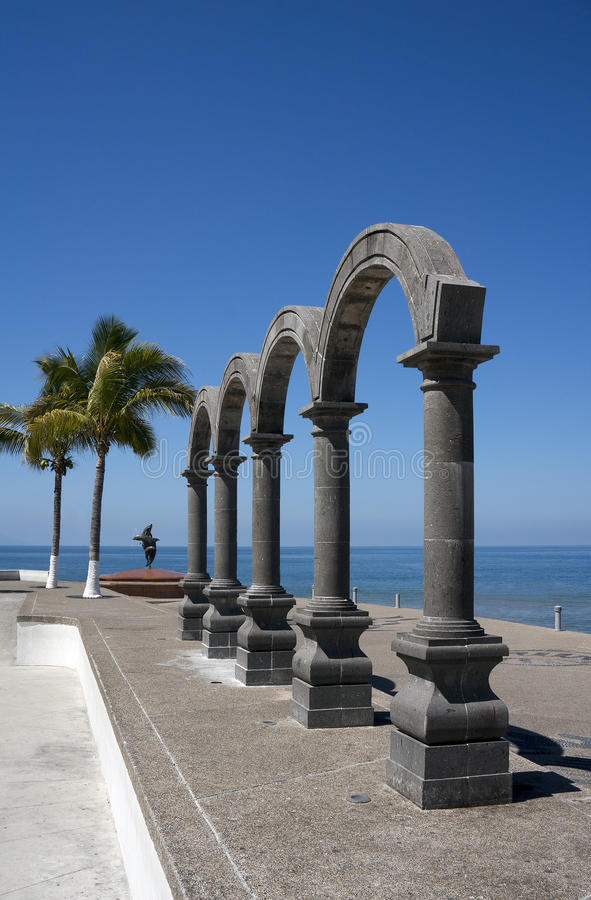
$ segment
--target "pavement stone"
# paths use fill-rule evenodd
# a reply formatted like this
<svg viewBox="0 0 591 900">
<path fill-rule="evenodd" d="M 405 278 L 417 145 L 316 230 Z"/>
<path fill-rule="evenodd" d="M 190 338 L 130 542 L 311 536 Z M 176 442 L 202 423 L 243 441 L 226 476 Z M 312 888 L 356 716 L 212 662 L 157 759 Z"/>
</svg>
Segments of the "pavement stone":
<svg viewBox="0 0 591 900">
<path fill-rule="evenodd" d="M 20 616 L 31 619 L 77 621 L 91 663 L 100 674 L 113 727 L 175 897 L 234 898 L 398 898 L 571 900 L 591 895 L 591 717 L 591 635 L 482 619 L 486 631 L 502 635 L 512 654 L 493 671 L 490 684 L 510 708 L 510 765 L 514 780 L 513 804 L 457 810 L 420 810 L 385 784 L 390 736 L 388 705 L 408 676 L 404 665 L 389 649 L 393 636 L 416 622 L 420 611 L 360 604 L 374 620 L 359 642 L 373 662 L 374 726 L 308 731 L 289 717 L 290 687 L 245 687 L 234 680 L 231 661 L 204 660 L 200 643 L 177 640 L 177 604 L 152 605 L 144 600 L 113 595 L 100 600 L 81 600 L 81 585 L 69 584 L 52 591 L 26 591 Z M 367 793 L 372 802 L 358 805 L 346 801 L 348 793 Z"/>
</svg>

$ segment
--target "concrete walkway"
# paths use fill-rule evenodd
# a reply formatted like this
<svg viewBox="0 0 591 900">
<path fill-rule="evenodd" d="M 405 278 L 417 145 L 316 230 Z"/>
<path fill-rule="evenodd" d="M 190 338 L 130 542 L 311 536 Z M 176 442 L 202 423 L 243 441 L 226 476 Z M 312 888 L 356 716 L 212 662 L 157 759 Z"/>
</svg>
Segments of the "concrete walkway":
<svg viewBox="0 0 591 900">
<path fill-rule="evenodd" d="M 407 678 L 405 667 L 389 648 L 395 632 L 409 629 L 420 614 L 418 610 L 368 607 L 375 621 L 361 642 L 374 664 L 375 725 L 365 728 L 306 730 L 289 718 L 289 687 L 246 688 L 234 680 L 231 663 L 204 659 L 199 645 L 176 640 L 177 603 L 156 603 L 114 595 L 95 601 L 82 600 L 82 585 L 70 584 L 54 591 L 28 592 L 21 612 L 24 620 L 77 623 L 146 822 L 175 898 L 218 900 L 253 897 L 263 900 L 358 900 L 581 900 L 591 896 L 591 635 L 482 620 L 489 633 L 502 633 L 513 655 L 493 672 L 492 687 L 510 706 L 514 802 L 509 805 L 456 810 L 420 811 L 384 783 L 391 727 L 388 714 L 390 699 Z M 346 799 L 350 793 L 366 794 L 372 802 L 354 805 Z"/>
<path fill-rule="evenodd" d="M 75 672 L 60 667 L 15 667 L 16 615 L 25 594 L 0 594 L 0 720 L 3 724 L 0 739 L 0 897 L 9 900 L 92 900 L 127 900 L 129 895 L 118 842 L 78 677 Z"/>
</svg>

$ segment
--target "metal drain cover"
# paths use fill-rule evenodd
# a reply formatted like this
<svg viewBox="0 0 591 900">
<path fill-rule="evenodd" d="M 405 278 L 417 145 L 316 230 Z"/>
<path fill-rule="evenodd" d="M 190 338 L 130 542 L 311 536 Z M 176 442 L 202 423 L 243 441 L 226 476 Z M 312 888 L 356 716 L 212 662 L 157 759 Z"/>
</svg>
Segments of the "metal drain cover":
<svg viewBox="0 0 591 900">
<path fill-rule="evenodd" d="M 366 803 L 371 802 L 371 798 L 367 795 L 356 793 L 352 793 L 346 796 L 346 801 L 353 803 Z"/>
</svg>

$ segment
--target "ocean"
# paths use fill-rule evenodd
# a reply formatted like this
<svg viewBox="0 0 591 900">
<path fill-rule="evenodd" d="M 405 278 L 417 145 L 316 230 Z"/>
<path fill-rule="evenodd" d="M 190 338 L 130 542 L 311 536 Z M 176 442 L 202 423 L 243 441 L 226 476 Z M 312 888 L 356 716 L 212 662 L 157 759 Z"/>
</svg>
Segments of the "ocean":
<svg viewBox="0 0 591 900">
<path fill-rule="evenodd" d="M 561 605 L 563 629 L 591 633 L 591 546 L 559 546 L 555 547 L 477 547 L 475 553 L 475 615 L 550 627 L 554 627 L 554 605 Z M 402 606 L 417 608 L 422 607 L 422 548 L 392 547 L 352 547 L 351 552 L 351 586 L 358 587 L 358 602 L 393 605 L 395 593 L 400 593 Z M 311 597 L 313 577 L 313 550 L 305 547 L 284 547 L 282 551 L 282 582 L 285 589 L 300 597 Z M 31 546 L 0 546 L 0 568 L 48 569 L 49 547 Z M 102 547 L 101 552 L 101 573 L 107 573 L 144 566 L 144 556 L 139 544 L 126 547 Z M 59 576 L 64 580 L 85 581 L 88 553 L 87 547 L 63 546 L 60 552 Z M 154 565 L 159 568 L 186 571 L 186 549 L 182 547 L 159 547 Z M 238 575 L 243 584 L 249 586 L 251 577 L 251 548 L 243 547 L 238 550 Z M 209 550 L 209 572 L 213 575 L 213 549 Z"/>
</svg>

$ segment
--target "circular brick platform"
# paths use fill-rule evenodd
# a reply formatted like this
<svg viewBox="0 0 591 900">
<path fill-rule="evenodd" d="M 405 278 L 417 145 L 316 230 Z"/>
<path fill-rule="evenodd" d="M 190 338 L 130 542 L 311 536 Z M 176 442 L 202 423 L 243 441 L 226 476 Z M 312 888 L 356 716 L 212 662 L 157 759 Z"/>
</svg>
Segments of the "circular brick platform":
<svg viewBox="0 0 591 900">
<path fill-rule="evenodd" d="M 100 575 L 100 582 L 104 587 L 129 596 L 142 597 L 154 599 L 166 599 L 183 598 L 183 592 L 179 585 L 179 581 L 184 577 L 183 573 L 168 570 L 144 568 L 128 570 L 112 574 Z"/>
</svg>

